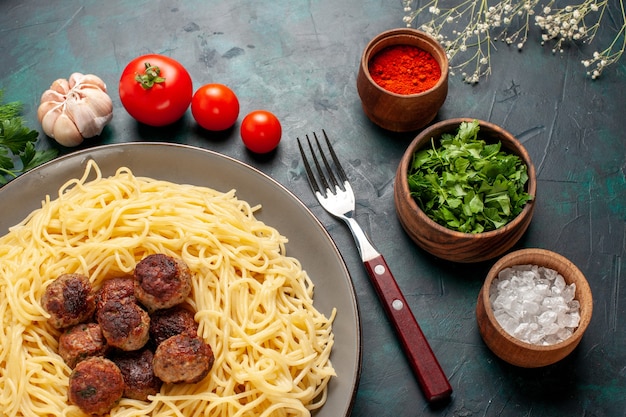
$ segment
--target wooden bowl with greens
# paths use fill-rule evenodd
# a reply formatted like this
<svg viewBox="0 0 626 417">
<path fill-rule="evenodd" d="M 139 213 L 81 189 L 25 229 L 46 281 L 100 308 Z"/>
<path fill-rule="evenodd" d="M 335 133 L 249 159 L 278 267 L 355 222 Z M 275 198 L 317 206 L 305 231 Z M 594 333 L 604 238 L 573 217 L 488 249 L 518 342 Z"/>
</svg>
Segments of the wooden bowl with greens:
<svg viewBox="0 0 626 417">
<path fill-rule="evenodd" d="M 421 132 L 407 148 L 397 170 L 394 186 L 394 198 L 398 217 L 407 234 L 424 250 L 439 258 L 461 263 L 481 262 L 500 256 L 514 246 L 526 231 L 532 219 L 536 194 L 536 175 L 534 166 L 526 150 L 514 136 L 497 125 L 484 121 L 467 118 L 455 118 L 434 124 Z"/>
</svg>

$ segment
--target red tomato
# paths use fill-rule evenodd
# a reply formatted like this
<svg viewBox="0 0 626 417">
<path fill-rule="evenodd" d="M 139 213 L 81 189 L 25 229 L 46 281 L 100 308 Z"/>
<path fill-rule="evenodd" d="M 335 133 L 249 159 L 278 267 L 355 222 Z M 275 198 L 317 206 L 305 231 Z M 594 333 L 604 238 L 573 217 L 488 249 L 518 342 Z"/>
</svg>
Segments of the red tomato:
<svg viewBox="0 0 626 417">
<path fill-rule="evenodd" d="M 155 54 L 148 54 L 136 58 L 127 65 L 122 74 L 119 85 L 119 91 L 121 102 L 129 114 L 139 122 L 153 126 L 162 126 L 170 124 L 180 119 L 186 111 L 191 102 L 193 92 L 192 81 L 188 72 L 178 61 L 166 56 Z"/>
<path fill-rule="evenodd" d="M 239 114 L 239 102 L 234 92 L 226 86 L 221 84 L 208 84 L 199 88 L 193 96 L 191 104 L 192 115 L 198 124 L 205 129 L 213 131 L 221 131 L 232 127 L 235 123 Z"/>
<path fill-rule="evenodd" d="M 241 124 L 240 132 L 244 145 L 251 151 L 257 153 L 268 153 L 277 147 L 280 141 L 282 133 L 281 125 L 277 117 L 270 112 L 263 110 L 257 110 L 246 115 Z"/>
</svg>

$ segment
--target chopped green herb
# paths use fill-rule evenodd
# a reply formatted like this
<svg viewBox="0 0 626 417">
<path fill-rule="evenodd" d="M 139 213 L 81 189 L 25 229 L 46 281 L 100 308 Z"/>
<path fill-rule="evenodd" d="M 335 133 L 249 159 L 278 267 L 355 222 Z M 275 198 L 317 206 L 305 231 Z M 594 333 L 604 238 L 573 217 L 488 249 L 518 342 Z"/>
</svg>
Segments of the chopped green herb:
<svg viewBox="0 0 626 417">
<path fill-rule="evenodd" d="M 521 212 L 524 205 L 533 198 L 525 190 L 525 185 L 528 180 L 527 167 L 519 157 L 501 150 L 501 143 L 488 144 L 478 137 L 479 129 L 478 121 L 461 123 L 456 134 L 443 134 L 440 140 L 440 146 L 436 146 L 435 137 L 431 139 L 431 147 L 415 152 L 408 174 L 408 184 L 412 196 L 420 207 L 431 219 L 450 229 L 466 233 L 479 233 L 494 230 L 507 224 Z"/>
<path fill-rule="evenodd" d="M 35 146 L 39 133 L 25 126 L 20 115 L 23 108 L 22 104 L 18 102 L 2 104 L 2 92 L 0 89 L 0 186 L 4 185 L 11 179 L 35 167 L 56 157 L 58 151 L 54 150 L 36 151 Z M 19 164 L 15 164 L 19 159 Z"/>
</svg>

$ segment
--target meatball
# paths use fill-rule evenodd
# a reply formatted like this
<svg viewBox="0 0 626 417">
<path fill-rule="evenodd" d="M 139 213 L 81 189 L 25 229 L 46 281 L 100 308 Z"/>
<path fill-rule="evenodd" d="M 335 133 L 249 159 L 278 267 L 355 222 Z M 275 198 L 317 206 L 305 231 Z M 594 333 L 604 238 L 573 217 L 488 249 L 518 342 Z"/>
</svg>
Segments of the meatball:
<svg viewBox="0 0 626 417">
<path fill-rule="evenodd" d="M 134 292 L 134 280 L 131 276 L 127 278 L 115 278 L 104 281 L 96 295 L 96 311 L 102 307 L 107 302 L 111 300 L 124 300 L 129 299 L 134 302 L 135 301 Z"/>
<path fill-rule="evenodd" d="M 134 302 L 129 299 L 123 300 L 111 300 L 102 305 L 99 309 L 96 315 L 97 321 L 101 326 L 103 334 L 109 345 L 127 351 L 136 350 L 142 348 L 147 342 L 149 338 L 149 334 L 150 318 L 147 312 Z"/>
<path fill-rule="evenodd" d="M 150 334 L 156 346 L 172 336 L 185 333 L 191 336 L 197 336 L 198 328 L 198 324 L 194 318 L 194 313 L 180 305 L 178 305 L 168 309 L 158 310 L 151 315 L 150 328 Z"/>
<path fill-rule="evenodd" d="M 92 357 L 78 363 L 71 374 L 69 380 L 69 400 L 87 414 L 100 415 L 108 413 L 118 402 L 122 397 L 124 389 L 124 382 L 122 374 L 119 368 L 111 361 L 102 357 Z"/>
<path fill-rule="evenodd" d="M 102 356 L 106 354 L 108 346 L 101 329 L 97 323 L 85 323 L 83 324 L 78 324 L 67 329 L 59 338 L 59 353 L 69 367 L 73 368 L 81 361 L 89 357 L 96 356 Z"/>
<path fill-rule="evenodd" d="M 189 268 L 183 261 L 164 254 L 154 254 L 146 257 L 137 264 L 134 272 L 135 284 L 135 295 L 138 301 L 140 302 L 151 312 L 161 309 L 172 307 L 184 301 L 191 291 L 191 276 Z"/>
<path fill-rule="evenodd" d="M 154 395 L 158 393 L 162 385 L 162 381 L 155 376 L 153 368 L 153 352 L 145 348 L 140 350 L 131 352 L 119 352 L 109 358 L 118 366 L 121 371 L 125 382 L 124 397 L 143 401 L 147 400 L 149 395 Z"/>
<path fill-rule="evenodd" d="M 154 355 L 153 364 L 155 375 L 161 379 L 164 383 L 195 383 L 200 381 L 207 376 L 213 365 L 214 357 L 211 347 L 200 338 L 196 336 L 191 336 L 187 334 L 180 334 L 169 338 L 163 342 L 158 346 Z"/>
<path fill-rule="evenodd" d="M 88 277 L 80 274 L 63 274 L 53 281 L 46 289 L 42 297 L 42 306 L 50 315 L 48 322 L 54 327 L 58 329 L 66 328 L 79 323 L 89 320 L 92 316 L 95 310 L 95 295 Z"/>
</svg>

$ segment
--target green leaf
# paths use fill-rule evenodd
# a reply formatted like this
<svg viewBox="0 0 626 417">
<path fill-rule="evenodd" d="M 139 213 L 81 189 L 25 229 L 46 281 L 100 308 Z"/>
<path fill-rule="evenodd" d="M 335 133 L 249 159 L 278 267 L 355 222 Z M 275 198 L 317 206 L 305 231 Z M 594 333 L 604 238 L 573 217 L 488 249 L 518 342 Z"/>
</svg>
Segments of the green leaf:
<svg viewBox="0 0 626 417">
<path fill-rule="evenodd" d="M 425 163 L 431 159 L 430 153 L 429 150 L 422 150 L 424 151 L 417 152 L 413 155 L 412 166 L 413 169 L 416 169 L 420 167 Z"/>
<path fill-rule="evenodd" d="M 509 195 L 505 192 L 500 193 L 496 193 L 489 196 L 485 198 L 485 205 L 496 209 L 500 212 L 507 216 L 508 216 L 512 213 Z"/>
<path fill-rule="evenodd" d="M 3 148 L 0 147 L 0 169 L 4 170 L 8 170 L 13 169 L 14 165 L 13 161 L 8 152 L 7 149 Z"/>
<path fill-rule="evenodd" d="M 22 109 L 21 103 L 15 102 L 1 105 L 2 93 L 0 89 L 0 185 L 4 185 L 11 179 L 35 167 L 56 157 L 58 151 L 54 150 L 37 151 L 35 145 L 39 135 L 37 131 L 24 126 L 22 118 L 19 115 Z M 15 162 L 19 160 L 21 163 L 21 168 L 16 166 Z"/>
<path fill-rule="evenodd" d="M 479 129 L 479 124 L 477 120 L 475 120 L 470 123 L 466 122 L 462 122 L 459 127 L 457 135 L 458 139 L 464 142 L 468 142 L 473 141 L 476 139 Z"/>
<path fill-rule="evenodd" d="M 9 120 L 18 117 L 21 112 L 23 107 L 20 103 L 16 102 L 11 102 L 13 103 L 8 103 L 0 106 L 0 120 Z M 1 94 L 0 96 L 0 103 L 1 101 Z"/>
<path fill-rule="evenodd" d="M 27 171 L 40 165 L 46 162 L 53 160 L 58 154 L 57 150 L 51 149 L 41 151 L 37 151 L 32 158 L 28 163 L 24 163 L 23 172 Z"/>
<path fill-rule="evenodd" d="M 411 195 L 428 216 L 438 223 L 454 230 L 469 233 L 477 233 L 496 229 L 503 226 L 515 217 L 532 197 L 525 192 L 525 185 L 528 180 L 527 168 L 518 156 L 504 152 L 500 143 L 487 143 L 479 137 L 479 122 L 475 121 L 461 123 L 455 135 L 446 132 L 438 141 L 439 147 L 434 146 L 438 138 L 431 138 L 431 146 L 415 153 L 407 176 Z"/>
<path fill-rule="evenodd" d="M 492 144 L 486 144 L 481 152 L 481 157 L 484 158 L 490 158 L 490 157 L 499 153 L 501 148 L 501 144 L 502 143 L 499 142 Z"/>
<path fill-rule="evenodd" d="M 467 171 L 470 166 L 470 163 L 468 159 L 461 157 L 460 157 L 455 160 L 454 161 L 454 167 L 457 172 L 463 173 Z"/>
<path fill-rule="evenodd" d="M 470 210 L 471 214 L 479 213 L 483 211 L 484 205 L 482 200 L 478 194 L 474 194 L 467 204 Z"/>
</svg>

